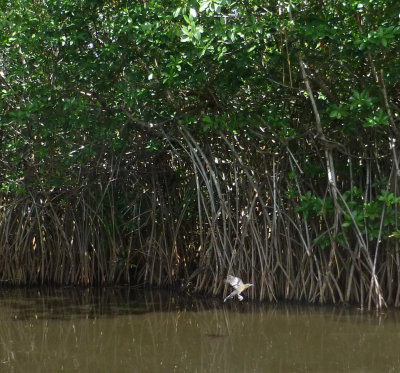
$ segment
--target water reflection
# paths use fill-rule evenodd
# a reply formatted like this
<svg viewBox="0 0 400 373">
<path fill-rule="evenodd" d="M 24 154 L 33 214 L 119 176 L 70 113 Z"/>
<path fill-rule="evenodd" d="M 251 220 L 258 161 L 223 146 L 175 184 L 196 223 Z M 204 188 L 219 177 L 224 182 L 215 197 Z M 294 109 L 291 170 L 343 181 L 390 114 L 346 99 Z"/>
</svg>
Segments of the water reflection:
<svg viewBox="0 0 400 373">
<path fill-rule="evenodd" d="M 400 316 L 396 310 L 381 314 L 364 313 L 350 308 L 315 307 L 294 305 L 279 305 L 231 302 L 224 305 L 221 300 L 200 299 L 163 292 L 152 292 L 126 288 L 78 290 L 74 289 L 0 290 L 0 372 L 241 372 L 397 372 L 400 366 L 398 347 L 400 340 Z"/>
</svg>

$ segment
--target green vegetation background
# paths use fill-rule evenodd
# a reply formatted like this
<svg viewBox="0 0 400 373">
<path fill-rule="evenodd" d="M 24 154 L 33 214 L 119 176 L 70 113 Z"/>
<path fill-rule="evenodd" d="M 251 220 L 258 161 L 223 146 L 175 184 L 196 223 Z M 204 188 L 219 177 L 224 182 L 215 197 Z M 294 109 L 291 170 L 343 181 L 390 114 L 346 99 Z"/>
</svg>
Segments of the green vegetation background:
<svg viewBox="0 0 400 373">
<path fill-rule="evenodd" d="M 251 297 L 261 299 L 304 299 L 309 301 L 356 302 L 366 306 L 400 305 L 399 201 L 400 26 L 400 4 L 397 0 L 333 1 L 247 1 L 215 0 L 206 1 L 42 0 L 0 0 L 0 278 L 4 284 L 32 284 L 45 283 L 90 285 L 123 282 L 181 286 L 183 290 L 219 294 L 223 293 L 223 279 L 230 271 L 256 284 Z"/>
</svg>

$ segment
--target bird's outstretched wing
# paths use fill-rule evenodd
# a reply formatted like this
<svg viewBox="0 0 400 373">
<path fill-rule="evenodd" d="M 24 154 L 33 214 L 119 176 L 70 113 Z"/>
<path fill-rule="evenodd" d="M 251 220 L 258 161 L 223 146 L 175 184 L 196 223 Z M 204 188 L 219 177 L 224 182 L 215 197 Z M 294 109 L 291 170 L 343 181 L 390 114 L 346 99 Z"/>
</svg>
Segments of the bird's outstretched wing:
<svg viewBox="0 0 400 373">
<path fill-rule="evenodd" d="M 242 280 L 240 278 L 230 275 L 228 275 L 226 281 L 228 283 L 235 289 L 237 289 L 244 285 Z"/>
</svg>

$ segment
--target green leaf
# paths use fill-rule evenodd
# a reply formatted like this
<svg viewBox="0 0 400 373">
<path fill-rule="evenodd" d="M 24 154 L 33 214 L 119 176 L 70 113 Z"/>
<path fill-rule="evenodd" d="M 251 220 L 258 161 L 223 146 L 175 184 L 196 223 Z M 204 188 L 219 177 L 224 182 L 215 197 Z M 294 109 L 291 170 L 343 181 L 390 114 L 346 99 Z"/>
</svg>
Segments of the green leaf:
<svg viewBox="0 0 400 373">
<path fill-rule="evenodd" d="M 173 16 L 174 18 L 178 17 L 181 12 L 182 8 L 180 7 L 179 7 L 173 12 Z"/>
<path fill-rule="evenodd" d="M 203 12 L 205 10 L 209 7 L 210 1 L 203 1 L 203 3 L 202 1 L 199 9 L 199 12 Z"/>
<path fill-rule="evenodd" d="M 191 8 L 189 12 L 190 16 L 194 18 L 198 17 L 197 16 L 197 13 L 195 9 L 193 8 Z"/>
</svg>

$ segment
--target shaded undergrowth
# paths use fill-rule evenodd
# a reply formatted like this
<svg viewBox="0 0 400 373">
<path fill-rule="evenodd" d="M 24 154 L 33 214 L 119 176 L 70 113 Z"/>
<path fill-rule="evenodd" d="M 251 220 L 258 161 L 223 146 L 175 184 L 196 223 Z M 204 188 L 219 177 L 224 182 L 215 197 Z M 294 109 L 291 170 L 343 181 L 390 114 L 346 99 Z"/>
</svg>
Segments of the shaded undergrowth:
<svg viewBox="0 0 400 373">
<path fill-rule="evenodd" d="M 256 135 L 265 137 L 260 141 L 239 141 L 239 136 L 220 133 L 209 143 L 196 140 L 183 127 L 173 140 L 169 138 L 170 150 L 156 156 L 150 152 L 153 160 L 133 163 L 123 157 L 109 164 L 119 165 L 84 186 L 49 190 L 32 187 L 20 194 L 9 192 L 2 197 L 0 215 L 0 275 L 3 284 L 48 284 L 99 285 L 122 283 L 179 286 L 188 291 L 219 295 L 225 291 L 224 279 L 227 273 L 233 273 L 257 285 L 248 293 L 252 299 L 269 300 L 282 299 L 315 302 L 351 302 L 369 307 L 390 304 L 398 306 L 400 301 L 399 250 L 396 235 L 398 201 L 392 191 L 398 184 L 383 189 L 379 184 L 363 183 L 363 177 L 370 178 L 374 170 L 373 162 L 366 162 L 367 175 L 358 170 L 356 179 L 350 165 L 338 175 L 337 200 L 333 200 L 330 186 L 309 178 L 300 168 L 318 162 L 318 153 L 305 163 L 287 147 L 275 147 L 274 151 L 267 150 L 268 137 L 262 131 Z M 240 153 L 241 144 L 252 150 Z M 386 163 L 380 162 L 381 171 Z"/>
</svg>

